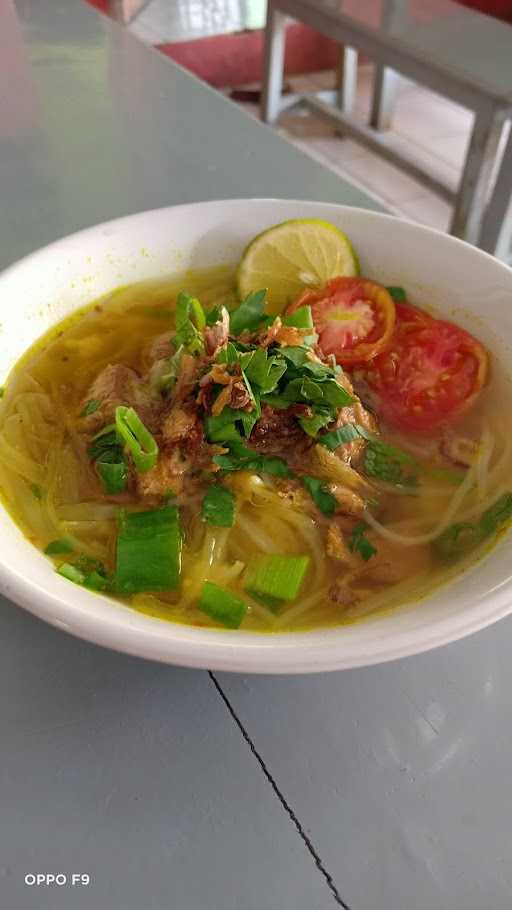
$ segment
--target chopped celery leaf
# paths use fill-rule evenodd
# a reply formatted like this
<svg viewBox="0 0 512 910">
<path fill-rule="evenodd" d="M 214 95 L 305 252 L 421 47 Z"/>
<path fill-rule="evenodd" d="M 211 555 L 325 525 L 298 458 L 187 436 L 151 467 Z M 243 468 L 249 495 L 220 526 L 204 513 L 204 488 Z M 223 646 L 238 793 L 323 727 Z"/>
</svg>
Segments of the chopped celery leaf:
<svg viewBox="0 0 512 910">
<path fill-rule="evenodd" d="M 367 527 L 364 522 L 360 522 L 355 527 L 352 532 L 348 542 L 348 546 L 351 552 L 357 552 L 365 562 L 368 560 L 377 553 L 377 549 L 370 543 L 366 537 L 366 531 Z"/>
<path fill-rule="evenodd" d="M 185 292 L 180 292 L 177 297 L 175 315 L 176 332 L 172 342 L 177 349 L 182 345 L 191 354 L 202 354 L 204 350 L 204 340 L 202 332 L 206 324 L 206 318 L 202 307 L 198 299 Z"/>
<path fill-rule="evenodd" d="M 405 291 L 402 287 L 398 286 L 387 286 L 386 289 L 395 302 L 406 302 L 407 298 Z"/>
<path fill-rule="evenodd" d="M 317 506 L 322 513 L 329 516 L 333 515 L 336 510 L 337 502 L 335 498 L 328 488 L 327 484 L 323 481 L 311 476 L 305 475 L 300 478 Z"/>
<path fill-rule="evenodd" d="M 257 291 L 250 293 L 239 306 L 230 312 L 230 332 L 234 335 L 240 335 L 244 330 L 253 331 L 260 325 L 265 316 L 265 307 L 264 303 L 267 292 L 265 288 Z"/>
<path fill-rule="evenodd" d="M 314 324 L 312 316 L 311 308 L 308 304 L 299 308 L 292 314 L 283 317 L 283 324 L 287 326 L 294 327 L 301 329 L 309 329 L 314 328 Z"/>
<path fill-rule="evenodd" d="M 80 417 L 85 417 L 90 415 L 96 412 L 100 408 L 101 404 L 101 400 L 97 399 L 92 399 L 87 401 L 80 413 Z"/>
</svg>

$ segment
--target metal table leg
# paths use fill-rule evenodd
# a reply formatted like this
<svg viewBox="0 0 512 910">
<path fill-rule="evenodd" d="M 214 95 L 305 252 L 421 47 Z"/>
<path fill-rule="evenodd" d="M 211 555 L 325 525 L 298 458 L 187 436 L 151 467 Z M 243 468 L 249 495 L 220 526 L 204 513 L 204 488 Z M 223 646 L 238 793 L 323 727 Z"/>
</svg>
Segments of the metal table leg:
<svg viewBox="0 0 512 910">
<path fill-rule="evenodd" d="M 478 243 L 480 248 L 505 260 L 510 257 L 512 245 L 512 126 L 509 122 L 509 132 L 498 175 L 487 207 L 482 222 L 482 228 Z"/>
<path fill-rule="evenodd" d="M 374 80 L 371 115 L 370 116 L 370 124 L 374 129 L 382 131 L 391 129 L 391 122 L 395 104 L 396 90 L 399 78 L 397 74 L 389 68 L 376 65 Z"/>
<path fill-rule="evenodd" d="M 279 115 L 283 78 L 285 42 L 285 28 L 286 16 L 274 8 L 271 2 L 268 7 L 265 34 L 263 80 L 261 106 L 261 117 L 263 121 L 270 124 L 274 122 Z"/>
<path fill-rule="evenodd" d="M 459 186 L 450 228 L 450 233 L 474 243 L 478 240 L 481 224 L 493 171 L 496 165 L 496 157 L 504 121 L 502 116 L 497 116 L 493 107 L 488 106 L 475 113 L 475 117 L 468 150 Z"/>
<path fill-rule="evenodd" d="M 343 112 L 348 114 L 352 113 L 354 105 L 357 87 L 357 79 L 358 51 L 354 48 L 346 46 L 342 48 L 341 53 L 338 70 L 337 101 L 338 106 Z"/>
<path fill-rule="evenodd" d="M 395 102 L 396 90 L 399 78 L 396 72 L 391 68 L 376 64 L 374 82 L 370 124 L 372 128 L 382 131 L 390 129 Z M 381 19 L 381 27 L 383 32 L 392 33 L 396 27 L 401 27 L 408 16 L 408 9 L 407 0 L 383 0 Z"/>
</svg>

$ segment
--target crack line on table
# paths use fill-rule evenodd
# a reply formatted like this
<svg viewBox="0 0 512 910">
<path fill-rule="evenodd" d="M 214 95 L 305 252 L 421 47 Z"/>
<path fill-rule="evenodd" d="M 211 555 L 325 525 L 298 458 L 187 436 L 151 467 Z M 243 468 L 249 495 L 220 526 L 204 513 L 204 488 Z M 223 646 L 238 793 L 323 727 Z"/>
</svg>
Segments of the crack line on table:
<svg viewBox="0 0 512 910">
<path fill-rule="evenodd" d="M 250 750 L 259 764 L 266 778 L 285 811 L 289 817 L 327 884 L 337 904 L 344 910 L 351 910 L 343 900 L 331 876 L 325 867 L 318 853 L 294 811 L 279 788 L 276 782 L 256 748 L 254 743 L 231 704 L 229 700 L 213 672 L 208 671 L 210 677 L 228 711 L 241 733 Z"/>
</svg>

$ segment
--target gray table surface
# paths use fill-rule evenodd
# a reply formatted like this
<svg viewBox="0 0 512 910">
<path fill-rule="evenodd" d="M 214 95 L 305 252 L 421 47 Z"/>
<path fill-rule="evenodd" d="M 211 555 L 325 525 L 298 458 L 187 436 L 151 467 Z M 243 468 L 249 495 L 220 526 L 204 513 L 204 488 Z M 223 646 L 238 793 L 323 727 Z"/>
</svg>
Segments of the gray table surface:
<svg viewBox="0 0 512 910">
<path fill-rule="evenodd" d="M 512 623 L 507 620 L 469 640 L 426 655 L 385 666 L 316 677 L 254 678 L 180 670 L 117 655 L 63 635 L 4 600 L 0 602 L 0 903 L 1 910 L 84 910 L 326 910 L 340 906 L 356 910 L 509 910 L 512 896 L 511 767 Z M 319 199 L 375 207 L 369 198 L 307 158 L 214 93 L 76 0 L 0 0 L 0 266 L 74 229 L 139 209 L 206 198 L 263 195 Z M 25 874 L 66 874 L 68 883 L 59 887 L 25 885 Z M 91 875 L 89 887 L 69 884 L 73 872 Z"/>
</svg>

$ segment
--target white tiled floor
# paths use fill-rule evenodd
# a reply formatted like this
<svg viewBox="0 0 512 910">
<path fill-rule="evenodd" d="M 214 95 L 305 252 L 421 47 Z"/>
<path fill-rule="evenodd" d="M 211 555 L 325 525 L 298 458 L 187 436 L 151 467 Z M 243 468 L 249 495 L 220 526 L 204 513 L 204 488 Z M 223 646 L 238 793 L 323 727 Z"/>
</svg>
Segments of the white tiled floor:
<svg viewBox="0 0 512 910">
<path fill-rule="evenodd" d="M 277 127 L 282 135 L 330 168 L 363 187 L 381 200 L 387 208 L 411 218 L 442 229 L 447 229 L 450 215 L 450 206 L 400 170 L 351 140 L 339 138 L 331 126 L 309 114 L 290 113 L 282 116 Z M 434 175 L 457 186 L 471 127 L 472 114 L 465 109 L 406 80 L 400 80 L 392 128 L 388 135 L 391 142 L 399 149 L 407 152 Z M 210 35 L 231 33 L 249 28 L 261 28 L 265 18 L 266 0 L 152 0 L 130 26 L 130 30 L 149 43 L 190 40 Z M 359 69 L 357 100 L 354 113 L 364 121 L 368 120 L 372 83 L 372 67 L 368 65 Z M 330 71 L 292 78 L 292 88 L 299 91 L 310 91 L 334 87 L 334 73 Z M 246 110 L 258 117 L 257 105 L 245 104 Z"/>
<path fill-rule="evenodd" d="M 355 142 L 338 137 L 331 126 L 309 114 L 289 113 L 282 116 L 277 127 L 282 135 L 328 167 L 370 192 L 384 203 L 387 208 L 424 223 L 445 230 L 449 224 L 450 206 L 400 170 Z M 400 81 L 389 139 L 399 150 L 405 151 L 434 175 L 456 187 L 460 174 L 471 127 L 472 115 L 469 111 L 404 79 Z M 130 26 L 130 30 L 147 42 L 155 44 L 167 41 L 180 41 L 262 27 L 265 17 L 266 0 L 152 0 Z M 372 66 L 360 67 L 355 115 L 367 123 L 371 98 Z M 292 89 L 300 91 L 310 91 L 334 87 L 334 73 L 330 71 L 291 79 Z M 245 104 L 246 110 L 258 117 L 257 105 Z"/>
<path fill-rule="evenodd" d="M 266 12 L 266 0 L 152 0 L 129 26 L 131 31 L 144 41 L 153 44 L 191 40 L 207 36 L 227 34 L 244 30 L 262 28 L 265 22 Z"/>
<path fill-rule="evenodd" d="M 333 127 L 313 115 L 294 112 L 282 115 L 277 127 L 280 133 L 307 153 L 338 173 L 357 183 L 381 200 L 387 208 L 424 223 L 446 231 L 452 207 L 397 168 L 350 139 L 338 138 Z M 398 91 L 392 129 L 388 134 L 390 142 L 401 150 L 405 150 L 433 174 L 451 182 L 455 188 L 460 175 L 472 122 L 472 114 L 465 109 L 406 80 L 401 80 Z M 363 120 L 368 118 L 372 81 L 372 66 L 360 67 L 355 115 Z M 291 78 L 292 89 L 303 91 L 334 87 L 334 73 L 326 72 L 300 78 L 300 86 Z M 256 105 L 245 105 L 246 109 L 257 116 Z"/>
</svg>

